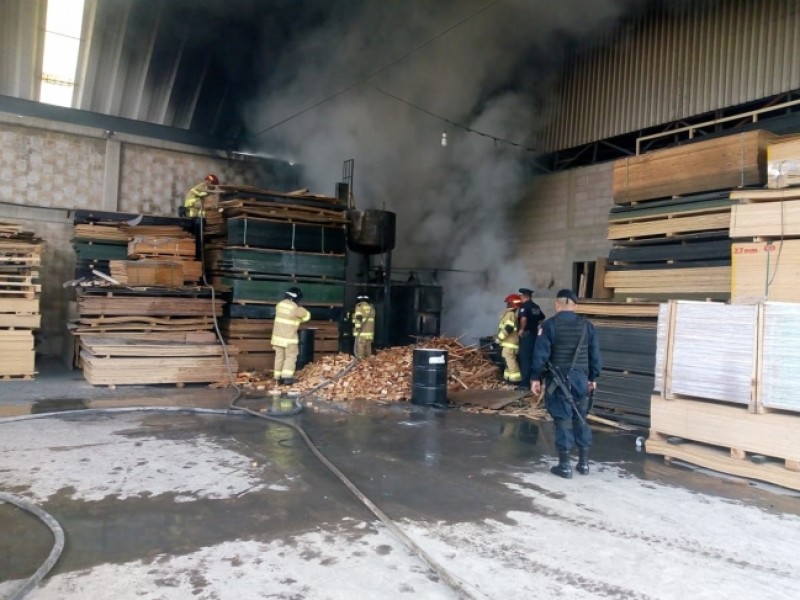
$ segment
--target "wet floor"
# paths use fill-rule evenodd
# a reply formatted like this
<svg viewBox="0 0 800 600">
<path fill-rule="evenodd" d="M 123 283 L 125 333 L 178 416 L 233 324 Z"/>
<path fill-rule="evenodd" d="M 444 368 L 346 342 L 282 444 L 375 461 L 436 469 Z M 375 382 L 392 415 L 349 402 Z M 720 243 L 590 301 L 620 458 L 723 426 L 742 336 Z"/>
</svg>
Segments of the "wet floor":
<svg viewBox="0 0 800 600">
<path fill-rule="evenodd" d="M 352 589 L 365 591 L 360 597 L 453 597 L 452 590 L 384 530 L 369 511 L 313 456 L 295 431 L 277 424 L 248 417 L 155 412 L 96 416 L 67 416 L 0 424 L 0 490 L 34 501 L 63 524 L 67 545 L 54 571 L 32 598 L 103 598 L 109 581 L 119 582 L 122 574 L 140 583 L 115 590 L 117 598 L 352 597 Z M 596 431 L 591 476 L 564 481 L 546 472 L 553 455 L 551 424 L 407 405 L 339 405 L 311 402 L 297 420 L 316 444 L 366 496 L 444 564 L 453 566 L 479 597 L 511 597 L 535 587 L 539 597 L 682 597 L 705 569 L 754 571 L 749 597 L 775 597 L 793 577 L 794 557 L 781 556 L 782 545 L 772 549 L 772 568 L 762 565 L 718 528 L 729 522 L 747 522 L 755 532 L 786 526 L 785 544 L 800 543 L 800 501 L 797 494 L 665 464 L 636 450 L 636 434 Z M 0 507 L 0 597 L 43 562 L 53 543 L 48 531 L 35 519 L 7 504 Z M 611 574 L 631 543 L 637 553 L 647 547 L 694 571 L 683 586 L 653 589 L 646 575 L 626 567 L 619 577 Z M 608 564 L 594 563 L 586 573 L 579 563 L 550 564 L 552 552 L 562 552 L 552 535 L 561 536 L 569 549 L 579 541 L 611 544 Z M 291 565 L 292 576 L 258 582 L 233 573 L 260 565 Z M 713 513 L 718 522 L 702 523 L 711 508 L 729 510 L 729 515 Z M 387 586 L 379 593 L 365 592 L 375 577 Z M 324 583 L 349 573 L 338 592 Z M 699 523 L 703 534 L 684 531 L 686 523 Z M 500 587 L 491 581 L 504 569 L 510 569 Z"/>
</svg>

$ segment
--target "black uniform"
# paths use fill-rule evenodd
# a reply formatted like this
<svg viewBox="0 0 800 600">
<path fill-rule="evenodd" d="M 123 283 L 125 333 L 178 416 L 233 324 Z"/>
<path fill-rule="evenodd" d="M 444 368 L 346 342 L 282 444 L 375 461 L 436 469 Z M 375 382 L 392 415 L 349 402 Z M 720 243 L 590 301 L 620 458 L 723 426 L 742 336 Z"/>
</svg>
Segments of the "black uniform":
<svg viewBox="0 0 800 600">
<path fill-rule="evenodd" d="M 522 377 L 520 386 L 526 389 L 530 389 L 531 375 L 531 365 L 533 357 L 538 328 L 541 323 L 545 319 L 545 315 L 539 306 L 531 300 L 528 300 L 523 303 L 518 312 L 518 323 L 524 316 L 527 320 L 526 329 L 520 336 L 519 359 Z"/>
<path fill-rule="evenodd" d="M 530 375 L 533 381 L 544 379 L 545 393 L 545 405 L 555 424 L 555 445 L 560 452 L 569 452 L 575 444 L 581 450 L 588 450 L 592 441 L 591 430 L 585 423 L 585 419 L 591 407 L 588 392 L 588 383 L 597 379 L 602 368 L 598 340 L 593 326 L 589 321 L 572 311 L 561 311 L 543 323 L 536 342 Z M 551 376 L 545 370 L 548 361 L 559 369 L 568 382 L 574 399 L 584 421 L 576 415 L 564 392 L 553 384 Z M 584 331 L 583 342 L 577 347 Z"/>
</svg>

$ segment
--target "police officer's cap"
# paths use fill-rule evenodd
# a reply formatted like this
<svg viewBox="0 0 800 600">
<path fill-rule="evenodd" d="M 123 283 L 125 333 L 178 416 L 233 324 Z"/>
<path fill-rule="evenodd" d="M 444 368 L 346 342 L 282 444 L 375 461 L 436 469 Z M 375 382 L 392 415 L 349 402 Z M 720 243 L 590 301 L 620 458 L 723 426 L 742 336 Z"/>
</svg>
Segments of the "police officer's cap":
<svg viewBox="0 0 800 600">
<path fill-rule="evenodd" d="M 556 298 L 564 298 L 576 303 L 578 302 L 578 298 L 576 294 L 570 289 L 562 289 L 557 292 Z"/>
<path fill-rule="evenodd" d="M 519 288 L 519 293 L 525 295 L 532 296 L 534 292 L 535 291 L 529 288 Z"/>
</svg>

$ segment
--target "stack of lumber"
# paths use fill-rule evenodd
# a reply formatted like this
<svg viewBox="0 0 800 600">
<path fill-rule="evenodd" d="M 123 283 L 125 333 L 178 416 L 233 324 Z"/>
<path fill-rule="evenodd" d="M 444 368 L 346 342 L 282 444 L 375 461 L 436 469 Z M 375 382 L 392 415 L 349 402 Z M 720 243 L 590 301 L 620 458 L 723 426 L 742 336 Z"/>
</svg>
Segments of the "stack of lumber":
<svg viewBox="0 0 800 600">
<path fill-rule="evenodd" d="M 727 299 L 730 293 L 731 261 L 729 235 L 731 205 L 728 192 L 712 192 L 692 195 L 668 200 L 659 200 L 627 206 L 616 206 L 610 211 L 608 237 L 614 243 L 608 258 L 604 286 L 614 290 L 614 299 L 622 301 L 630 299 L 665 300 L 670 298 Z"/>
<path fill-rule="evenodd" d="M 34 331 L 41 326 L 40 301 L 41 286 L 38 281 L 43 245 L 42 241 L 18 225 L 7 223 L 0 223 L 0 380 L 19 379 L 32 379 L 35 373 Z"/>
<path fill-rule="evenodd" d="M 71 325 L 72 333 L 79 339 L 81 368 L 88 383 L 102 385 L 211 383 L 224 378 L 229 371 L 222 348 L 214 332 L 214 315 L 222 315 L 222 304 L 211 297 L 210 291 L 199 288 L 145 288 L 96 287 L 82 289 L 77 297 L 78 318 Z M 236 347 L 228 347 L 231 369 L 238 370 Z"/>
<path fill-rule="evenodd" d="M 254 321 L 274 319 L 274 306 L 285 297 L 285 290 L 295 285 L 303 291 L 303 304 L 312 314 L 312 322 L 306 326 L 328 333 L 341 317 L 345 287 L 346 249 L 345 230 L 347 219 L 346 206 L 334 198 L 310 194 L 304 190 L 294 193 L 284 193 L 247 187 L 219 186 L 213 209 L 208 207 L 204 224 L 204 234 L 207 277 L 217 290 L 226 294 L 230 304 L 225 313 L 227 318 Z M 268 344 L 272 324 L 255 323 L 259 335 L 246 343 L 248 357 L 243 362 L 255 368 L 271 368 L 271 349 Z M 229 323 L 222 326 L 230 340 L 239 340 L 248 323 Z M 337 352 L 339 346 L 330 344 L 327 334 L 323 344 L 316 340 L 315 353 Z"/>
<path fill-rule="evenodd" d="M 237 347 L 239 351 L 238 362 L 241 370 L 271 372 L 274 362 L 274 352 L 270 342 L 274 321 L 270 319 L 222 319 L 221 324 L 222 333 L 227 342 Z M 322 320 L 312 320 L 302 325 L 302 329 L 314 329 L 314 353 L 318 355 L 336 354 L 339 348 L 338 325 L 334 322 Z"/>
<path fill-rule="evenodd" d="M 796 283 L 800 274 L 800 188 L 788 188 L 780 190 L 760 189 L 743 189 L 731 193 L 731 199 L 739 203 L 734 205 L 731 219 L 730 236 L 733 240 L 732 253 L 731 301 L 739 303 L 750 303 L 765 300 L 800 302 L 800 287 Z"/>
<path fill-rule="evenodd" d="M 582 301 L 578 304 L 577 312 L 589 318 L 594 325 L 600 347 L 603 367 L 594 398 L 594 413 L 608 419 L 645 427 L 649 426 L 650 410 L 650 399 L 654 386 L 657 318 L 659 305 L 654 303 L 620 303 L 589 301 Z"/>
<path fill-rule="evenodd" d="M 698 141 L 691 141 L 683 145 L 654 151 L 619 160 L 614 164 L 613 185 L 614 200 L 616 204 L 627 204 L 644 200 L 670 197 L 722 189 L 765 184 L 768 145 L 778 139 L 776 135 L 759 130 Z"/>
<path fill-rule="evenodd" d="M 651 398 L 651 431 L 646 446 L 647 451 L 734 475 L 757 479 L 800 490 L 800 408 L 796 393 L 797 361 L 800 354 L 800 305 L 767 302 L 756 305 L 734 305 L 673 301 L 661 312 L 658 338 L 661 375 L 657 393 Z"/>
<path fill-rule="evenodd" d="M 73 216 L 74 228 L 73 248 L 76 254 L 76 279 L 92 280 L 96 278 L 95 270 L 110 276 L 122 285 L 137 286 L 158 286 L 177 287 L 198 282 L 202 275 L 201 263 L 196 260 L 196 245 L 190 220 L 167 217 L 141 216 L 124 213 L 85 211 L 76 211 Z M 157 266 L 158 261 L 164 261 L 165 266 Z"/>
</svg>

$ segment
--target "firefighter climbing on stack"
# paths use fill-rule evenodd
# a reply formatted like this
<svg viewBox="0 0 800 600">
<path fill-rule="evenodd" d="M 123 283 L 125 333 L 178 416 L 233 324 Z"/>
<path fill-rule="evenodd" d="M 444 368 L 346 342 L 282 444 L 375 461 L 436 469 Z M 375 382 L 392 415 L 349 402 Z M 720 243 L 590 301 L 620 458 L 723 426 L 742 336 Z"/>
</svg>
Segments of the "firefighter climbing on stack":
<svg viewBox="0 0 800 600">
<path fill-rule="evenodd" d="M 522 297 L 518 294 L 510 294 L 505 298 L 506 308 L 500 319 L 496 341 L 502 348 L 502 357 L 505 361 L 504 380 L 508 383 L 519 384 L 522 377 L 517 357 L 519 350 L 519 340 L 517 318 L 517 312 L 522 303 Z"/>
<path fill-rule="evenodd" d="M 370 297 L 365 294 L 357 296 L 357 303 L 354 310 L 353 319 L 354 355 L 359 359 L 364 359 L 372 356 L 372 345 L 374 337 L 376 312 L 374 307 L 370 302 Z"/>
<path fill-rule="evenodd" d="M 202 181 L 190 189 L 185 198 L 182 206 L 179 211 L 180 217 L 204 217 L 203 199 L 211 193 L 213 186 L 219 185 L 219 180 L 217 176 L 213 174 L 208 174 Z"/>
<path fill-rule="evenodd" d="M 276 383 L 290 385 L 295 382 L 294 377 L 298 355 L 298 348 L 299 342 L 298 329 L 301 324 L 309 321 L 311 316 L 308 310 L 300 306 L 302 299 L 302 291 L 295 286 L 286 290 L 285 299 L 276 304 L 276 311 L 271 340 L 271 344 L 275 352 L 275 358 L 273 374 Z"/>
</svg>

